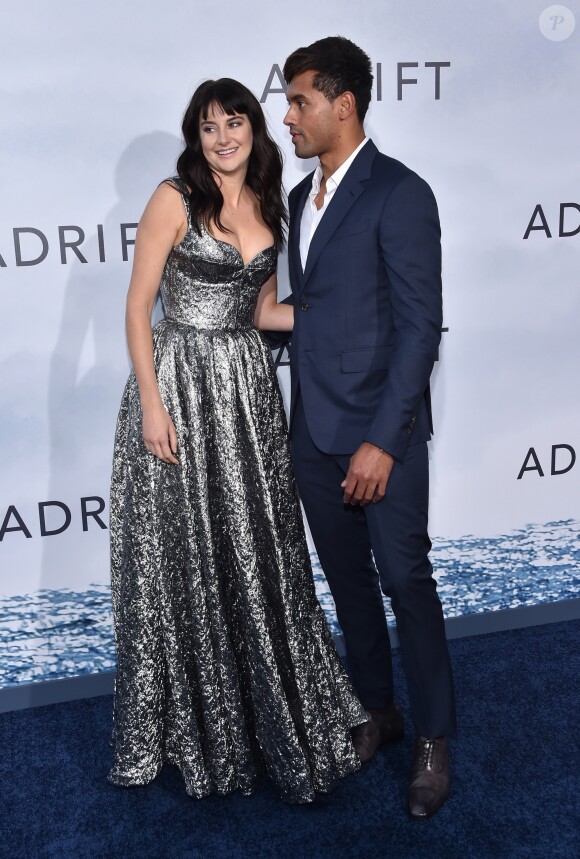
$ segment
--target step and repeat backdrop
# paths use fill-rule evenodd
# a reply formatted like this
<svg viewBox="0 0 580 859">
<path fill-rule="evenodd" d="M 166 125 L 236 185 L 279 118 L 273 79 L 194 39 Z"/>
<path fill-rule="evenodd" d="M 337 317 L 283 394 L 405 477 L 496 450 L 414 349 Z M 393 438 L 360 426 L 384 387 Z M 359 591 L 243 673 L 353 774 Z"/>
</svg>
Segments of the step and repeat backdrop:
<svg viewBox="0 0 580 859">
<path fill-rule="evenodd" d="M 282 119 L 287 108 L 280 69 L 291 50 L 327 35 L 343 34 L 362 46 L 373 60 L 375 83 L 366 131 L 383 151 L 405 162 L 429 181 L 438 199 L 443 230 L 445 327 L 432 385 L 436 434 L 431 446 L 433 560 L 447 617 L 562 600 L 580 595 L 579 533 L 580 197 L 577 93 L 580 87 L 580 1 L 554 6 L 535 0 L 467 0 L 358 0 L 355 13 L 347 0 L 223 3 L 218 6 L 175 0 L 81 4 L 67 0 L 24 0 L 3 7 L 0 31 L 0 392 L 0 687 L 90 673 L 114 667 L 108 560 L 108 494 L 114 424 L 129 366 L 124 333 L 124 311 L 136 226 L 146 201 L 160 180 L 174 173 L 182 113 L 195 87 L 207 77 L 238 77 L 258 95 L 285 156 L 285 183 L 290 190 L 315 164 L 297 161 Z M 334 626 L 330 596 L 313 552 L 317 588 Z M 285 398 L 289 387 L 286 351 L 274 353 Z M 288 292 L 286 259 L 279 259 L 280 295 Z"/>
</svg>

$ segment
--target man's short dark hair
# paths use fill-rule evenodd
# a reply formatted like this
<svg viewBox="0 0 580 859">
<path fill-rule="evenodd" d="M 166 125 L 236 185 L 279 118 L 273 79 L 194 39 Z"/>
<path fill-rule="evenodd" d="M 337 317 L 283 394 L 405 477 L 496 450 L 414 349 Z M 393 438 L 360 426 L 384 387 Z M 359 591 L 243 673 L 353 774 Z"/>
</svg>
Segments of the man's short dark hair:
<svg viewBox="0 0 580 859">
<path fill-rule="evenodd" d="M 306 71 L 314 71 L 313 87 L 325 95 L 329 101 L 333 101 L 345 91 L 352 92 L 355 98 L 358 117 L 362 124 L 370 103 L 373 78 L 371 62 L 366 53 L 351 41 L 343 37 L 335 36 L 319 40 L 306 47 L 299 48 L 290 55 L 285 62 L 283 71 L 285 80 L 289 84 L 294 77 Z"/>
</svg>

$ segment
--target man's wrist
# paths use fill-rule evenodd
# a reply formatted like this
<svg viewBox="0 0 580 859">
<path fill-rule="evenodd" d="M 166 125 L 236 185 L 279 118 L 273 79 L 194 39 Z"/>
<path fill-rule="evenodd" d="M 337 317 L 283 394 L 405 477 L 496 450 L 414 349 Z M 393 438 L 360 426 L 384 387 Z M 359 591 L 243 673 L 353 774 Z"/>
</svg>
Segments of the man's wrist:
<svg viewBox="0 0 580 859">
<path fill-rule="evenodd" d="M 392 459 L 394 459 L 393 455 L 375 443 L 367 440 L 365 440 L 365 443 L 368 444 L 372 446 L 378 450 L 383 454 Z"/>
</svg>

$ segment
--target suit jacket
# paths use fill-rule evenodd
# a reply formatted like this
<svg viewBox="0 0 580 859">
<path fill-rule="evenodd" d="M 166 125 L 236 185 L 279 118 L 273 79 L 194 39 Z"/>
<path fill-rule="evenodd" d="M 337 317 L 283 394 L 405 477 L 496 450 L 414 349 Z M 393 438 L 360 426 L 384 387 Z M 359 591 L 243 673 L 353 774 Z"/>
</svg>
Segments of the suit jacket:
<svg viewBox="0 0 580 859">
<path fill-rule="evenodd" d="M 290 226 L 288 255 L 295 314 L 291 353 L 292 411 L 300 387 L 308 426 L 315 445 L 328 454 L 352 454 L 364 440 L 372 442 L 402 462 L 408 445 L 428 440 L 432 431 L 429 380 L 440 342 L 442 319 L 440 229 L 435 197 L 426 182 L 400 162 L 381 154 L 369 140 L 354 160 L 335 193 L 314 234 L 303 272 L 299 252 L 300 220 L 312 182 L 312 173 L 296 186 L 289 195 Z"/>
</svg>

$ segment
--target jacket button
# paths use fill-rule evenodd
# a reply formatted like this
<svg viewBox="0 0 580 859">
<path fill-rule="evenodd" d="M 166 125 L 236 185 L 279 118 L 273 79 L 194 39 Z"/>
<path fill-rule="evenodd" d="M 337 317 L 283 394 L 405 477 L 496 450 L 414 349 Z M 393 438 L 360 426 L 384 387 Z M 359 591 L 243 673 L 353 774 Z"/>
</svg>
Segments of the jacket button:
<svg viewBox="0 0 580 859">
<path fill-rule="evenodd" d="M 302 311 L 306 311 L 310 309 L 310 305 L 306 303 L 302 303 L 300 307 L 300 308 Z"/>
</svg>

